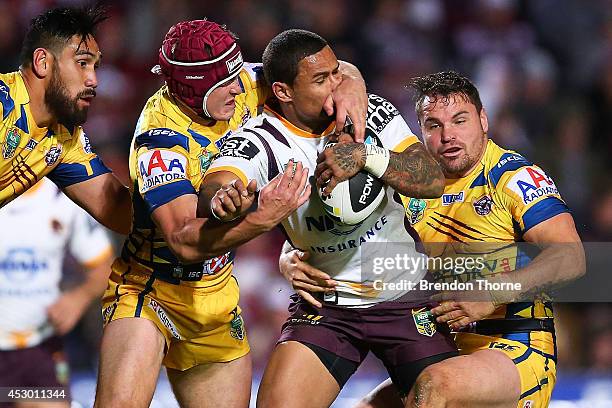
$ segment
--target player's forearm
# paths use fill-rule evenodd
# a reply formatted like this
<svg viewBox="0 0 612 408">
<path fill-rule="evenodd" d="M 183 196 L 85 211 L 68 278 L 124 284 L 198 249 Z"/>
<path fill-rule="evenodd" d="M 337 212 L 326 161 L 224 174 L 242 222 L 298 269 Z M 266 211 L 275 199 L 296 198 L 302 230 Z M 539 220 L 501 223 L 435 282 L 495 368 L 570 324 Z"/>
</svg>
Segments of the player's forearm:
<svg viewBox="0 0 612 408">
<path fill-rule="evenodd" d="M 403 195 L 415 198 L 436 198 L 442 195 L 444 187 L 444 176 L 439 166 L 424 148 L 421 144 L 414 144 L 401 153 L 390 152 L 389 162 L 388 167 L 380 179 L 386 184 L 394 189 L 399 193 Z"/>
<path fill-rule="evenodd" d="M 201 262 L 226 253 L 231 250 L 268 231 L 273 227 L 266 223 L 256 221 L 252 213 L 239 220 L 225 223 L 210 219 L 198 218 L 188 221 L 183 228 L 174 234 L 168 243 L 175 254 L 180 261 L 187 264 Z"/>
<path fill-rule="evenodd" d="M 132 225 L 132 218 L 133 212 L 131 195 L 129 189 L 122 185 L 114 186 L 117 190 L 111 194 L 112 199 L 106 200 L 109 204 L 105 209 L 104 213 L 99 221 L 108 228 L 120 234 L 126 235 L 130 233 Z"/>
<path fill-rule="evenodd" d="M 520 284 L 520 289 L 516 291 L 492 291 L 491 294 L 494 298 L 496 304 L 502 304 L 523 301 L 532 301 L 536 298 L 553 291 L 584 275 L 586 268 L 584 250 L 581 242 L 573 243 L 557 243 L 549 245 L 525 267 L 518 270 L 497 275 L 490 278 L 489 282 L 511 283 Z"/>
<path fill-rule="evenodd" d="M 342 75 L 343 80 L 353 81 L 363 84 L 364 93 L 366 88 L 364 79 L 359 70 L 356 66 L 348 62 L 344 61 L 339 61 L 339 70 Z"/>
<path fill-rule="evenodd" d="M 87 303 L 100 298 L 106 289 L 108 284 L 108 280 L 111 270 L 110 268 L 112 263 L 113 257 L 111 253 L 109 253 L 108 257 L 99 262 L 96 266 L 87 268 L 85 281 L 75 289 L 85 298 Z"/>
</svg>

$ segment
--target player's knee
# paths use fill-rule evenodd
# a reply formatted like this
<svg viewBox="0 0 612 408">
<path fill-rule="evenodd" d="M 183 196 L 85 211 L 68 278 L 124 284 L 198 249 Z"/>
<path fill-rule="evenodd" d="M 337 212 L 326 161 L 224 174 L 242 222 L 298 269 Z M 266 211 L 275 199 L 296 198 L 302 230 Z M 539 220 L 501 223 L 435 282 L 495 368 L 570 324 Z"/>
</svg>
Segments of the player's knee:
<svg viewBox="0 0 612 408">
<path fill-rule="evenodd" d="M 414 398 L 413 405 L 424 408 L 435 407 L 444 407 L 453 400 L 454 384 L 453 374 L 444 367 L 437 364 L 428 367 L 422 371 L 415 382 L 413 392 Z"/>
</svg>

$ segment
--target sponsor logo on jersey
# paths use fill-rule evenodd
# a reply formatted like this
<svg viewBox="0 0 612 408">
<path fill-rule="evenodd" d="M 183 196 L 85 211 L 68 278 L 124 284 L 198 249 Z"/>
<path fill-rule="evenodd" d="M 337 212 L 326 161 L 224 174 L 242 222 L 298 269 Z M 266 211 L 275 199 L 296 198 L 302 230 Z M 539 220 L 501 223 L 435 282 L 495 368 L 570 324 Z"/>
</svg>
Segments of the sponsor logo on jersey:
<svg viewBox="0 0 612 408">
<path fill-rule="evenodd" d="M 537 200 L 542 197 L 554 195 L 558 196 L 558 191 L 552 179 L 545 174 L 542 170 L 534 167 L 525 167 L 516 173 L 511 179 L 508 184 L 509 188 L 515 193 L 520 196 L 524 204 L 529 204 Z"/>
<path fill-rule="evenodd" d="M 57 144 L 50 147 L 48 151 L 45 155 L 45 161 L 48 167 L 49 166 L 53 166 L 58 160 L 61 154 L 63 149 L 61 144 Z"/>
<path fill-rule="evenodd" d="M 183 155 L 170 150 L 152 150 L 143 154 L 138 157 L 138 166 L 140 175 L 142 179 L 141 193 L 144 193 L 158 186 L 180 180 L 186 179 L 187 159 Z"/>
<path fill-rule="evenodd" d="M 377 95 L 369 94 L 368 98 L 367 127 L 377 132 L 381 132 L 394 117 L 399 115 L 399 111 L 387 100 Z"/>
<path fill-rule="evenodd" d="M 388 222 L 387 217 L 383 216 L 381 218 L 372 223 L 370 228 L 354 239 L 350 239 L 343 242 L 337 243 L 335 245 L 319 246 L 311 245 L 310 248 L 312 252 L 327 254 L 335 253 L 345 251 L 343 250 L 355 249 L 361 246 L 362 244 L 371 240 L 375 237 L 377 233 L 383 229 Z M 311 225 L 314 225 L 314 218 L 310 218 Z M 332 230 L 327 231 L 335 234 L 333 235 L 340 235 Z M 341 235 L 348 235 L 344 230 Z M 363 223 L 358 225 L 363 227 Z M 358 228 L 354 228 L 352 232 Z M 325 225 L 324 228 L 328 228 Z"/>
<path fill-rule="evenodd" d="M 163 325 L 168 329 L 174 338 L 181 340 L 181 337 L 178 330 L 176 326 L 166 313 L 159 303 L 152 299 L 149 300 L 148 308 L 149 306 L 156 314 L 160 320 Z"/>
<path fill-rule="evenodd" d="M 478 215 L 483 216 L 487 215 L 491 212 L 493 203 L 493 201 L 490 196 L 486 195 L 477 200 L 477 201 L 473 202 L 473 206 L 475 211 Z"/>
<path fill-rule="evenodd" d="M 83 150 L 86 154 L 90 154 L 92 153 L 92 149 L 90 141 L 84 131 L 81 134 L 81 135 L 80 139 Z"/>
<path fill-rule="evenodd" d="M 215 146 L 220 150 L 223 145 L 232 133 L 231 131 L 228 131 L 226 134 L 221 137 L 215 142 Z"/>
<path fill-rule="evenodd" d="M 18 147 L 21 140 L 21 136 L 17 128 L 13 127 L 8 130 L 6 134 L 5 141 L 2 148 L 2 155 L 5 160 L 12 158 L 16 151 Z"/>
<path fill-rule="evenodd" d="M 31 248 L 15 248 L 8 250 L 5 258 L 0 258 L 0 273 L 4 273 L 8 280 L 13 281 L 27 281 L 40 272 L 48 270 L 48 264 L 46 260 L 38 257 L 35 250 Z"/>
<path fill-rule="evenodd" d="M 326 214 L 317 217 L 313 217 L 309 216 L 305 217 L 307 227 L 308 231 L 313 231 L 313 229 L 322 232 L 329 232 L 337 236 L 348 235 L 352 233 L 360 227 L 362 223 L 357 224 L 351 226 L 343 224 L 336 224 L 332 218 Z"/>
<path fill-rule="evenodd" d="M 216 257 L 211 259 L 206 260 L 203 265 L 203 273 L 207 275 L 213 275 L 223 270 L 225 266 L 232 262 L 233 258 L 232 253 L 228 251 L 228 253 Z"/>
<path fill-rule="evenodd" d="M 422 308 L 417 310 L 413 309 L 411 310 L 414 322 L 417 330 L 419 334 L 426 336 L 431 337 L 436 333 L 436 326 L 434 320 L 430 311 L 425 308 Z"/>
<path fill-rule="evenodd" d="M 260 151 L 258 147 L 251 141 L 243 137 L 233 137 L 225 141 L 220 150 L 220 155 L 224 157 L 233 157 L 245 159 L 250 160 L 254 158 Z"/>
<path fill-rule="evenodd" d="M 442 205 L 446 206 L 451 205 L 457 202 L 463 202 L 465 194 L 463 190 L 461 192 L 454 194 L 443 194 L 442 197 Z"/>
<path fill-rule="evenodd" d="M 35 149 L 38 144 L 38 142 L 32 138 L 30 138 L 25 147 L 25 150 L 30 150 L 30 151 Z"/>
<path fill-rule="evenodd" d="M 533 408 L 533 400 L 526 400 L 524 403 L 522 408 Z"/>
<path fill-rule="evenodd" d="M 230 323 L 230 335 L 234 338 L 238 340 L 244 340 L 245 336 L 244 322 L 242 316 L 238 312 L 236 307 L 232 312 L 233 318 Z"/>
<path fill-rule="evenodd" d="M 425 209 L 427 204 L 424 200 L 420 199 L 411 198 L 407 206 L 405 211 L 407 217 L 410 224 L 413 225 L 419 222 L 423 218 Z"/>
</svg>

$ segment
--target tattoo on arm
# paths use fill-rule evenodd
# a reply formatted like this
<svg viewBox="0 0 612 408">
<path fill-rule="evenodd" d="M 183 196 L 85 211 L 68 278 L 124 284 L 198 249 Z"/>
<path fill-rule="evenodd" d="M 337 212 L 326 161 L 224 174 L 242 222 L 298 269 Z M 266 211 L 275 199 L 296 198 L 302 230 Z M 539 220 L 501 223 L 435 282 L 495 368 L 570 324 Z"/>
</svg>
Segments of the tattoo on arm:
<svg viewBox="0 0 612 408">
<path fill-rule="evenodd" d="M 348 173 L 355 173 L 362 169 L 365 163 L 366 157 L 365 148 L 363 144 L 351 143 L 340 143 L 333 146 L 333 149 L 335 157 L 335 163 L 344 171 Z"/>
<path fill-rule="evenodd" d="M 434 198 L 438 197 L 442 194 L 444 186 L 444 176 L 439 166 L 431 156 L 420 143 L 415 143 L 404 151 L 400 153 L 391 152 L 388 168 L 382 177 L 383 182 L 395 189 L 399 193 L 410 197 L 419 198 Z"/>
</svg>

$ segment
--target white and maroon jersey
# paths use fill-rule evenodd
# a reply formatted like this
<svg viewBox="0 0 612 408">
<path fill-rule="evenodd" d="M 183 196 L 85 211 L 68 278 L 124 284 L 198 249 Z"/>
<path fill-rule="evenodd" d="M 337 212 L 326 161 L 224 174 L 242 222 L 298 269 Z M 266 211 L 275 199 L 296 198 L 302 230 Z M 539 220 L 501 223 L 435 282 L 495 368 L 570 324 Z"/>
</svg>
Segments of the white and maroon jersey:
<svg viewBox="0 0 612 408">
<path fill-rule="evenodd" d="M 368 218 L 356 225 L 339 224 L 328 216 L 318 195 L 314 192 L 307 202 L 281 224 L 288 239 L 293 246 L 311 252 L 309 263 L 330 275 L 339 282 L 336 301 L 340 306 L 365 307 L 389 299 L 382 297 L 374 287 L 371 273 L 362 272 L 362 244 L 367 243 L 409 243 L 407 251 L 414 250 L 414 240 L 404 222 L 405 214 L 402 204 L 393 197 L 395 193 L 393 189 L 387 187 L 386 196 L 380 205 Z M 290 158 L 308 168 L 311 176 L 314 172 L 318 155 L 322 150 L 328 138 L 335 131 L 333 122 L 322 134 L 311 134 L 296 127 L 267 105 L 263 114 L 248 121 L 243 128 L 229 138 L 222 146 L 219 157 L 214 160 L 208 172 L 229 171 L 237 175 L 246 185 L 248 180 L 256 179 L 259 190 L 284 169 Z M 402 151 L 414 143 L 419 142 L 397 110 L 390 102 L 377 95 L 369 95 L 366 143 L 375 143 L 393 151 Z M 411 280 L 417 281 L 425 275 L 426 271 L 421 269 L 411 275 Z M 394 276 L 376 276 L 386 282 L 393 281 Z M 315 192 L 314 177 L 309 177 Z M 404 293 L 396 292 L 397 298 Z"/>
<path fill-rule="evenodd" d="M 53 329 L 47 320 L 46 308 L 57 300 L 60 294 L 59 284 L 62 276 L 62 267 L 66 251 L 70 252 L 78 262 L 86 267 L 92 267 L 112 253 L 111 243 L 107 233 L 93 218 L 64 195 L 52 182 L 45 178 L 21 196 L 0 210 L 0 223 L 2 230 L 0 236 L 0 351 L 35 346 L 53 334 Z"/>
</svg>

